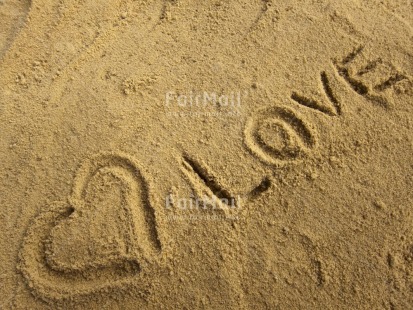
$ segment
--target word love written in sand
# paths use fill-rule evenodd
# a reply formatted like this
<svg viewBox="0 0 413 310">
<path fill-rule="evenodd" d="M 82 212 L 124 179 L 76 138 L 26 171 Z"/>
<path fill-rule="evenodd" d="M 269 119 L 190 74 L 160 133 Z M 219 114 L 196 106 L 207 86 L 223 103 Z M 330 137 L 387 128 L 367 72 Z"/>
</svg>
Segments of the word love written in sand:
<svg viewBox="0 0 413 310">
<path fill-rule="evenodd" d="M 35 219 L 26 233 L 20 254 L 20 268 L 30 288 L 44 300 L 70 299 L 96 292 L 106 292 L 113 289 L 126 290 L 137 284 L 142 289 L 150 277 L 141 277 L 142 270 L 157 262 L 162 249 L 158 236 L 154 210 L 151 201 L 149 186 L 142 174 L 142 170 L 134 159 L 125 154 L 105 153 L 90 158 L 78 171 L 71 196 L 64 202 L 55 203 Z M 252 155 L 269 165 L 281 167 L 287 164 L 300 161 L 309 156 L 318 145 L 315 127 L 296 110 L 304 108 L 329 117 L 340 117 L 343 113 L 343 106 L 335 92 L 337 79 L 331 80 L 334 73 L 322 71 L 319 77 L 321 90 L 324 94 L 324 102 L 320 102 L 293 90 L 290 99 L 298 105 L 293 107 L 276 104 L 253 113 L 246 121 L 244 131 L 244 143 Z M 334 60 L 333 67 L 340 78 L 356 93 L 372 103 L 385 107 L 390 106 L 392 95 L 389 91 L 411 89 L 411 79 L 389 63 L 378 59 L 372 61 L 362 58 L 363 48 L 358 48 L 340 61 Z M 213 197 L 225 212 L 240 203 L 202 161 L 184 153 L 181 163 L 182 170 L 198 196 Z M 269 189 L 271 185 L 270 177 L 266 177 L 246 197 L 253 198 Z"/>
</svg>

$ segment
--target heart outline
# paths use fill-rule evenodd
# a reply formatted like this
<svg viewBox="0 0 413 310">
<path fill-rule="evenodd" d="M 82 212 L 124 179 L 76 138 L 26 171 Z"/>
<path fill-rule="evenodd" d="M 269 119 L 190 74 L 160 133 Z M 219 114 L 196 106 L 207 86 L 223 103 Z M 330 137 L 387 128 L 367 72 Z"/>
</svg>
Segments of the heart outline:
<svg viewBox="0 0 413 310">
<path fill-rule="evenodd" d="M 134 159 L 127 154 L 121 153 L 105 152 L 94 156 L 79 168 L 74 181 L 71 195 L 64 202 L 54 202 L 46 210 L 41 212 L 33 221 L 27 229 L 19 254 L 20 259 L 18 268 L 24 277 L 29 287 L 44 300 L 70 300 L 94 293 L 116 290 L 128 290 L 132 285 L 144 290 L 150 286 L 149 278 L 142 276 L 147 272 L 143 271 L 154 264 L 159 265 L 162 246 L 157 234 L 156 222 L 152 223 L 156 241 L 145 240 L 153 243 L 153 250 L 148 246 L 140 246 L 136 237 L 136 225 L 142 224 L 142 218 L 132 225 L 134 234 L 129 236 L 129 242 L 132 246 L 128 254 L 112 266 L 94 266 L 91 273 L 87 270 L 65 269 L 56 268 L 48 257 L 48 239 L 53 228 L 65 220 L 74 216 L 77 210 L 82 209 L 84 196 L 90 181 L 96 173 L 108 168 L 118 167 L 124 173 L 123 177 L 127 178 L 128 173 L 137 179 L 133 182 L 125 180 L 123 184 L 129 187 L 129 192 L 141 181 L 143 197 L 142 198 L 153 212 L 153 218 L 155 222 L 155 212 L 150 203 L 151 198 L 149 186 L 142 174 L 142 170 Z M 130 214 L 139 215 L 139 212 L 134 211 L 130 205 Z M 114 281 L 105 280 L 109 275 L 115 277 Z M 119 276 L 115 273 L 120 266 L 122 272 Z M 79 281 L 78 275 L 89 279 Z M 131 219 L 132 223 L 136 220 L 136 216 Z M 136 279 L 140 280 L 138 284 Z"/>
</svg>

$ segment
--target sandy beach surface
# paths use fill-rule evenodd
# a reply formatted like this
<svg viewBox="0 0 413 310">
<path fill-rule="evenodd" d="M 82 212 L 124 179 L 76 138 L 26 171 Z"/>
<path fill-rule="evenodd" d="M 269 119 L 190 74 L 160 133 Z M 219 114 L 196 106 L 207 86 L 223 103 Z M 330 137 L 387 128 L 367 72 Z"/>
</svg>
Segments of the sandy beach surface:
<svg viewBox="0 0 413 310">
<path fill-rule="evenodd" d="M 411 0 L 301 0 L 113 0 L 0 0 L 0 203 L 0 309 L 413 309 L 413 5 Z"/>
</svg>

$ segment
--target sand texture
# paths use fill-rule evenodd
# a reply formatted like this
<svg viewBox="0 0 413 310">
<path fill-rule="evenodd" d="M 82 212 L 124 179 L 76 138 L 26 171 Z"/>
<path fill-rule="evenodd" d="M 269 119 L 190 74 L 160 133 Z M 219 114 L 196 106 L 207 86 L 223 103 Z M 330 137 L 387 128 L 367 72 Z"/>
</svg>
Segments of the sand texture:
<svg viewBox="0 0 413 310">
<path fill-rule="evenodd" d="M 413 7 L 412 0 L 292 0 L 60 0 L 0 0 L 0 194 L 0 309 L 409 309 L 413 309 Z"/>
</svg>

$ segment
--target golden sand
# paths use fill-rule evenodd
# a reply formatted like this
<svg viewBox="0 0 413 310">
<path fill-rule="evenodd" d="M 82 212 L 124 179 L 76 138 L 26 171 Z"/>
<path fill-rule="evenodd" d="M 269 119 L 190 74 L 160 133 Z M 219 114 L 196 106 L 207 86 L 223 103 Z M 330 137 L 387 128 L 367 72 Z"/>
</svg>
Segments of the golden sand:
<svg viewBox="0 0 413 310">
<path fill-rule="evenodd" d="M 410 0 L 279 1 L 275 0 L 135 0 L 113 1 L 91 0 L 0 0 L 0 88 L 1 170 L 0 309 L 409 309 L 413 307 L 413 6 Z"/>
</svg>

